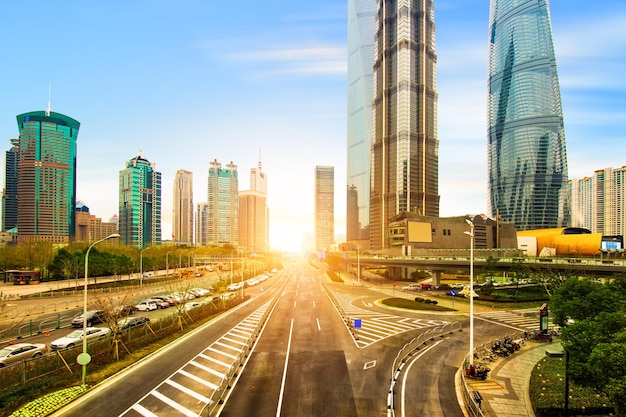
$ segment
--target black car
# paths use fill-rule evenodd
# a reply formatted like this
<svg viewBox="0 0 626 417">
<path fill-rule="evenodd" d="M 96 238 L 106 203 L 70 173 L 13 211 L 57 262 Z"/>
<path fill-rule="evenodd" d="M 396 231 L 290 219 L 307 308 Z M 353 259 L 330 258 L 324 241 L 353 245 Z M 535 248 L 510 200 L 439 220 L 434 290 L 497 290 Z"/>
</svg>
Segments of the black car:
<svg viewBox="0 0 626 417">
<path fill-rule="evenodd" d="M 129 315 L 131 315 L 136 311 L 136 307 L 132 305 L 121 305 L 113 308 L 111 312 L 112 316 L 117 317 L 125 317 Z"/>
<path fill-rule="evenodd" d="M 132 317 L 127 317 L 118 321 L 118 323 L 120 330 L 125 330 L 133 327 L 137 327 L 142 326 L 150 322 L 150 318 L 143 316 L 136 316 Z"/>
<path fill-rule="evenodd" d="M 87 327 L 91 327 L 94 324 L 103 322 L 104 318 L 104 311 L 100 310 L 88 310 L 86 313 L 78 315 L 72 319 L 71 326 L 78 328 L 83 327 L 84 323 L 84 317 L 88 318 L 87 319 Z"/>
</svg>

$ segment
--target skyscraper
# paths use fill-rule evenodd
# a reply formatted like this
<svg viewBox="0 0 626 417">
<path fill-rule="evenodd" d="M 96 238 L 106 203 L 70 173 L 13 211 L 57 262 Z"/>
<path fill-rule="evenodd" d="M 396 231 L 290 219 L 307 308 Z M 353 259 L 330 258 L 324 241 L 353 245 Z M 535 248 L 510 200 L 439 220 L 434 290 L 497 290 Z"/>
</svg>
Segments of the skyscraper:
<svg viewBox="0 0 626 417">
<path fill-rule="evenodd" d="M 371 158 L 372 130 L 372 114 L 374 47 L 374 38 L 376 30 L 376 0 L 348 0 L 348 68 L 347 121 L 347 215 L 346 240 L 351 241 L 369 241 L 370 170 Z"/>
<path fill-rule="evenodd" d="M 373 135 L 371 171 L 370 214 L 370 248 L 375 249 L 389 248 L 388 227 L 390 219 L 399 214 L 409 212 L 430 216 L 439 216 L 437 110 L 435 34 L 434 11 L 434 2 L 430 0 L 415 2 L 378 0 L 376 14 L 376 30 L 374 46 L 373 101 Z"/>
<path fill-rule="evenodd" d="M 196 204 L 195 219 L 195 239 L 194 241 L 197 246 L 207 246 L 207 238 L 208 234 L 207 230 L 208 214 L 208 204 L 205 202 Z"/>
<path fill-rule="evenodd" d="M 192 172 L 184 170 L 178 170 L 175 174 L 173 200 L 173 224 L 172 239 L 176 242 L 191 244 L 193 241 L 193 176 Z"/>
<path fill-rule="evenodd" d="M 569 205 L 567 181 L 567 164 L 563 118 L 556 62 L 553 46 L 550 14 L 547 0 L 491 0 L 490 13 L 489 60 L 488 77 L 488 174 L 489 210 L 492 216 L 515 225 L 518 230 L 550 228 L 567 226 L 569 222 Z"/>
<path fill-rule="evenodd" d="M 155 165 L 143 157 L 141 152 L 126 163 L 126 168 L 120 171 L 119 176 L 119 230 L 121 242 L 126 245 L 133 245 L 139 248 L 161 244 L 161 173 L 155 170 Z"/>
<path fill-rule="evenodd" d="M 72 118 L 58 113 L 48 111 L 38 111 L 17 115 L 17 121 L 20 134 L 18 140 L 12 140 L 13 148 L 10 152 L 17 160 L 7 158 L 6 185 L 7 198 L 17 197 L 15 200 L 7 200 L 5 219 L 6 226 L 16 219 L 16 225 L 18 229 L 18 242 L 43 240 L 53 243 L 68 243 L 74 238 L 75 228 L 77 135 L 81 124 Z M 17 195 L 11 196 L 12 191 Z"/>
<path fill-rule="evenodd" d="M 315 171 L 315 193 L 314 197 L 315 205 L 314 209 L 315 221 L 315 249 L 319 251 L 329 249 L 334 242 L 334 167 L 330 166 L 316 166 Z"/>
<path fill-rule="evenodd" d="M 17 200 L 18 178 L 19 146 L 19 139 L 11 139 L 12 148 L 5 153 L 5 168 L 4 189 L 2 201 L 2 225 L 1 230 L 5 231 L 17 228 L 17 221 L 18 205 Z"/>
<path fill-rule="evenodd" d="M 250 190 L 239 192 L 239 244 L 244 247 L 252 249 L 257 252 L 265 251 L 269 249 L 269 211 L 267 205 L 267 175 L 262 169 L 261 161 L 259 160 L 257 168 L 251 168 L 250 175 Z"/>
<path fill-rule="evenodd" d="M 238 233 L 239 228 L 238 223 L 238 176 L 237 167 L 232 161 L 223 168 L 221 163 L 215 160 L 210 163 L 208 174 L 207 225 L 207 244 L 218 244 L 229 243 L 237 246 L 239 240 Z"/>
</svg>

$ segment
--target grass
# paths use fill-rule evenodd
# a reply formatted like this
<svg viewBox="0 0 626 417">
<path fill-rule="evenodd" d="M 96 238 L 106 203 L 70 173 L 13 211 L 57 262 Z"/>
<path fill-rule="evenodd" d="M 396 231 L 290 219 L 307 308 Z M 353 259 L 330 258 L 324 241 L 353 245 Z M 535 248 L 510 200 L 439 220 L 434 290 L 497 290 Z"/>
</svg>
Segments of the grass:
<svg viewBox="0 0 626 417">
<path fill-rule="evenodd" d="M 561 357 L 545 357 L 537 364 L 532 373 L 530 384 L 530 394 L 535 414 L 539 417 L 553 417 L 565 415 L 564 409 L 565 397 L 565 359 Z M 569 416 L 599 416 L 616 415 L 608 398 L 603 394 L 597 392 L 591 388 L 578 386 L 570 381 L 569 386 Z"/>
</svg>

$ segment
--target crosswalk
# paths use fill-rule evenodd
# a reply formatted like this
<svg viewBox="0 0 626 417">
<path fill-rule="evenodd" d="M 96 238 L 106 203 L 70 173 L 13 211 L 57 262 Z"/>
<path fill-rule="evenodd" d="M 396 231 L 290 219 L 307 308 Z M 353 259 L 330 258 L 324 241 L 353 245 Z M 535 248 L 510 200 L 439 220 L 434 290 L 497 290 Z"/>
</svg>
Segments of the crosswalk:
<svg viewBox="0 0 626 417">
<path fill-rule="evenodd" d="M 244 360 L 245 352 L 250 344 L 250 339 L 260 323 L 270 303 L 257 310 L 187 363 L 121 415 L 126 417 L 141 416 L 145 417 L 166 416 L 181 416 L 194 417 L 199 416 L 204 408 L 215 402 L 211 398 L 217 391 L 225 389 L 224 385 L 237 367 L 234 365 Z"/>
<path fill-rule="evenodd" d="M 482 319 L 504 325 L 518 331 L 534 331 L 538 330 L 540 326 L 538 314 L 525 314 L 529 310 L 512 310 L 510 311 L 499 311 L 476 313 L 475 316 Z M 548 328 L 553 328 L 552 318 L 548 318 Z"/>
</svg>

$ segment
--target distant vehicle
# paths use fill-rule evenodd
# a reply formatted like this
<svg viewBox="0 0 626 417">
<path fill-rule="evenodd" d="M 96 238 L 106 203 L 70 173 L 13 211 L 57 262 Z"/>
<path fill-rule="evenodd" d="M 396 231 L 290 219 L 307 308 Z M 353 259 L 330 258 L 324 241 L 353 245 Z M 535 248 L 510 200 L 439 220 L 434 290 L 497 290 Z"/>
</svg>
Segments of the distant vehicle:
<svg viewBox="0 0 626 417">
<path fill-rule="evenodd" d="M 159 308 L 155 301 L 156 300 L 144 300 L 135 306 L 135 308 L 139 311 L 151 311 L 156 310 Z"/>
<path fill-rule="evenodd" d="M 403 291 L 420 291 L 422 288 L 421 284 L 414 283 L 403 287 Z"/>
<path fill-rule="evenodd" d="M 158 295 L 160 296 L 152 296 L 152 299 L 159 300 L 161 300 L 168 303 L 171 306 L 175 305 L 175 300 L 170 296 L 162 295 Z"/>
<path fill-rule="evenodd" d="M 10 345 L 0 349 L 0 368 L 18 363 L 28 359 L 36 358 L 48 353 L 48 347 L 44 344 L 21 343 L 13 345 Z"/>
<path fill-rule="evenodd" d="M 184 305 L 184 309 L 187 311 L 189 311 L 202 305 L 200 302 L 191 301 L 193 302 L 189 302 Z"/>
<path fill-rule="evenodd" d="M 142 326 L 150 322 L 150 318 L 143 316 L 136 316 L 132 317 L 128 317 L 118 321 L 119 329 L 123 331 L 124 330 L 134 327 Z"/>
<path fill-rule="evenodd" d="M 219 296 L 222 300 L 226 301 L 231 300 L 236 298 L 236 294 L 232 292 L 225 292 Z"/>
<path fill-rule="evenodd" d="M 464 285 L 463 283 L 453 283 L 455 284 L 450 284 L 450 287 L 453 289 L 463 289 Z"/>
<path fill-rule="evenodd" d="M 157 306 L 158 309 L 164 309 L 170 307 L 170 306 L 169 302 L 166 301 L 159 298 L 154 298 L 145 301 L 151 302 L 150 301 L 154 302 Z"/>
<path fill-rule="evenodd" d="M 434 288 L 433 284 L 429 283 L 422 283 L 421 285 L 420 283 L 420 288 L 424 290 L 432 290 Z"/>
<path fill-rule="evenodd" d="M 238 283 L 234 283 L 230 284 L 227 288 L 227 291 L 234 291 L 238 290 L 242 288 L 243 284 L 242 282 L 236 282 Z"/>
<path fill-rule="evenodd" d="M 88 318 L 87 319 L 87 326 L 90 327 L 94 324 L 103 322 L 105 313 L 101 310 L 88 310 L 86 313 L 78 315 L 72 319 L 71 326 L 74 327 L 84 327 L 84 317 Z"/>
<path fill-rule="evenodd" d="M 279 271 L 275 268 L 273 268 L 270 272 L 273 274 L 278 272 Z"/>
<path fill-rule="evenodd" d="M 53 341 L 50 345 L 51 350 L 55 350 L 70 349 L 78 345 L 82 344 L 83 338 L 83 329 L 75 330 L 66 336 Z M 87 327 L 86 338 L 88 342 L 104 339 L 109 336 L 111 332 L 109 328 L 95 327 Z"/>
<path fill-rule="evenodd" d="M 136 311 L 136 307 L 132 305 L 122 305 L 118 306 L 112 307 L 111 314 L 114 317 L 122 317 L 126 316 L 131 315 Z"/>
</svg>

